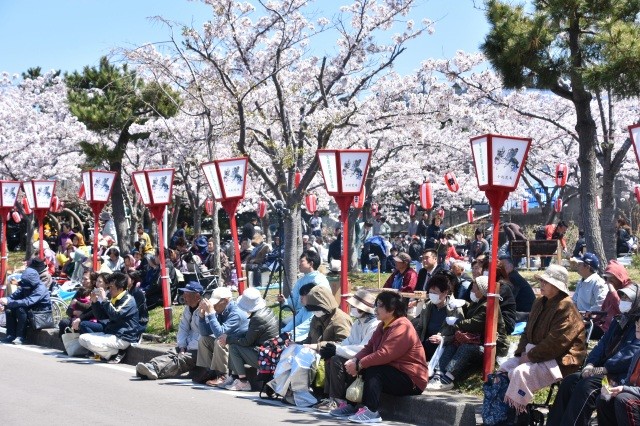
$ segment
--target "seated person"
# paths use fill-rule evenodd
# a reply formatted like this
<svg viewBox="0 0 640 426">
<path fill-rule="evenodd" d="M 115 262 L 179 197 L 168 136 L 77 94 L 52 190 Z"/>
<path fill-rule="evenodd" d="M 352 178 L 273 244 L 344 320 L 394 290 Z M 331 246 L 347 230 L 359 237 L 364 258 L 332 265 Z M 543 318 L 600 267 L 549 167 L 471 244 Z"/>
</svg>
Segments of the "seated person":
<svg viewBox="0 0 640 426">
<path fill-rule="evenodd" d="M 145 332 L 149 319 L 149 315 L 146 300 L 146 296 L 138 286 L 141 279 L 141 275 L 139 271 L 132 271 L 126 274 L 128 279 L 128 285 L 127 290 L 134 299 L 138 310 L 140 329 L 141 334 Z"/>
<path fill-rule="evenodd" d="M 294 313 L 293 320 L 285 324 L 281 331 L 292 334 L 292 340 L 296 342 L 302 342 L 307 338 L 313 314 L 307 310 L 301 301 L 300 288 L 306 284 L 313 283 L 325 287 L 330 290 L 330 285 L 325 275 L 317 270 L 320 266 L 321 262 L 320 257 L 316 252 L 307 250 L 302 253 L 299 260 L 299 271 L 305 274 L 296 281 L 291 291 L 290 295 L 286 300 L 282 294 L 277 296 L 279 303 L 291 308 Z"/>
<path fill-rule="evenodd" d="M 228 346 L 219 341 L 219 337 L 224 335 L 228 338 L 246 334 L 249 322 L 246 313 L 239 309 L 232 296 L 231 290 L 227 287 L 218 287 L 213 292 L 210 299 L 201 299 L 198 312 L 200 332 L 201 336 L 198 343 L 196 367 L 200 367 L 192 380 L 196 383 L 205 384 L 212 386 L 217 386 L 222 384 L 226 381 L 228 369 Z"/>
<path fill-rule="evenodd" d="M 449 390 L 453 388 L 455 380 L 467 374 L 470 369 L 481 364 L 484 351 L 486 312 L 488 285 L 488 276 L 479 276 L 474 280 L 470 296 L 472 303 L 468 306 L 463 319 L 446 322 L 454 328 L 454 343 L 446 345 L 438 363 L 438 367 L 427 386 L 427 390 Z M 503 319 L 499 309 L 497 319 L 498 323 L 497 328 L 496 351 L 497 356 L 505 356 L 508 350 L 507 338 Z"/>
<path fill-rule="evenodd" d="M 161 271 L 159 256 L 153 255 L 148 255 L 144 258 L 147 260 L 147 268 L 140 285 L 140 289 L 144 293 L 148 310 L 150 310 L 163 305 L 163 295 L 161 279 L 160 275 Z M 173 292 L 177 287 L 177 278 L 175 269 L 172 262 L 169 260 L 169 256 L 165 256 L 166 269 L 172 291 L 170 298 L 172 300 Z"/>
<path fill-rule="evenodd" d="M 551 265 L 543 272 L 536 275 L 540 285 L 541 296 L 534 302 L 524 334 L 522 334 L 514 357 L 507 360 L 500 366 L 499 370 L 508 373 L 510 382 L 506 392 L 505 400 L 515 411 L 511 416 L 523 413 L 533 398 L 533 393 L 577 371 L 583 363 L 586 353 L 584 322 L 580 314 L 571 300 L 567 289 L 568 273 L 564 267 L 557 265 Z"/>
<path fill-rule="evenodd" d="M 500 256 L 498 267 L 504 272 L 505 281 L 511 289 L 515 300 L 516 320 L 517 322 L 526 321 L 527 318 L 536 297 L 532 287 L 528 282 L 516 269 L 513 261 L 510 256 Z"/>
<path fill-rule="evenodd" d="M 417 276 L 417 283 L 415 287 L 415 291 L 426 291 L 428 285 L 428 281 L 440 271 L 444 269 L 442 267 L 438 262 L 438 255 L 436 250 L 432 249 L 426 249 L 423 253 L 421 260 L 421 264 L 422 266 Z"/>
<path fill-rule="evenodd" d="M 166 354 L 155 357 L 148 362 L 136 364 L 136 373 L 139 377 L 154 380 L 178 376 L 191 371 L 196 367 L 197 352 L 200 335 L 199 325 L 200 321 L 198 310 L 204 289 L 198 282 L 192 281 L 179 290 L 184 294 L 185 306 L 180 321 L 176 338 L 178 347 L 170 349 Z"/>
<path fill-rule="evenodd" d="M 453 343 L 455 328 L 446 323 L 445 318 L 455 317 L 459 319 L 464 319 L 464 314 L 462 308 L 458 307 L 450 306 L 451 296 L 451 290 L 447 276 L 442 274 L 438 274 L 429 280 L 427 289 L 429 298 L 419 316 L 411 321 L 419 337 L 425 350 L 426 360 L 429 361 L 441 342 L 444 341 L 444 345 L 448 345 Z"/>
<path fill-rule="evenodd" d="M 395 264 L 395 270 L 389 277 L 384 284 L 384 288 L 392 288 L 402 292 L 414 292 L 417 284 L 417 273 L 410 267 L 411 259 L 407 253 L 400 253 L 394 258 Z"/>
<path fill-rule="evenodd" d="M 417 395 L 422 393 L 428 381 L 428 372 L 423 348 L 418 336 L 410 322 L 406 317 L 406 307 L 400 295 L 392 292 L 381 292 L 376 298 L 375 313 L 380 322 L 369 341 L 362 350 L 345 363 L 345 370 L 350 376 L 363 375 L 364 385 L 361 408 L 357 410 L 353 406 L 348 420 L 359 423 L 380 422 L 381 418 L 378 412 L 382 392 L 396 396 Z M 340 414 L 344 417 L 348 415 L 347 410 L 343 409 Z"/>
<path fill-rule="evenodd" d="M 395 267 L 395 262 L 394 258 L 398 255 L 399 251 L 397 247 L 393 246 L 390 249 L 390 255 L 385 258 L 382 265 L 382 272 L 388 273 L 392 273 Z"/>
<path fill-rule="evenodd" d="M 599 260 L 595 254 L 588 252 L 577 259 L 577 271 L 581 278 L 576 285 L 575 292 L 572 299 L 578 310 L 586 312 L 600 311 L 606 296 L 609 290 L 603 278 L 598 275 L 600 264 Z M 596 338 L 602 337 L 598 335 Z"/>
<path fill-rule="evenodd" d="M 451 271 L 457 278 L 457 284 L 452 293 L 452 296 L 457 299 L 465 300 L 470 302 L 470 296 L 472 280 L 472 277 L 465 272 L 466 265 L 465 262 L 457 261 L 451 265 Z"/>
<path fill-rule="evenodd" d="M 120 363 L 126 355 L 125 351 L 131 344 L 139 341 L 141 335 L 139 322 L 138 311 L 135 300 L 127 291 L 128 279 L 126 275 L 117 271 L 107 277 L 107 285 L 109 292 L 109 300 L 104 288 L 96 288 L 91 294 L 92 309 L 95 315 L 103 326 L 103 331 L 82 333 L 79 339 L 80 345 L 111 363 Z"/>
<path fill-rule="evenodd" d="M 257 369 L 259 347 L 266 341 L 279 335 L 278 322 L 272 310 L 268 308 L 258 289 L 252 287 L 246 289 L 238 299 L 237 304 L 238 308 L 249 314 L 249 322 L 246 334 L 230 336 L 222 335 L 218 338 L 222 346 L 226 342 L 229 348 L 229 374 L 224 388 L 228 390 L 243 391 L 251 391 L 251 385 L 247 379 L 245 364 Z"/>
<path fill-rule="evenodd" d="M 104 258 L 103 268 L 105 267 L 109 269 L 109 271 L 114 272 L 121 272 L 124 266 L 124 259 L 120 255 L 119 249 L 114 246 L 107 249 Z"/>
<path fill-rule="evenodd" d="M 623 380 L 615 386 L 608 388 L 608 392 L 603 392 L 598 398 L 596 403 L 597 409 L 597 421 L 599 426 L 634 426 L 640 424 L 640 351 L 637 351 L 629 364 L 629 368 Z M 635 338 L 640 341 L 640 319 L 636 319 L 635 324 Z"/>
<path fill-rule="evenodd" d="M 261 287 L 261 274 L 263 265 L 265 262 L 266 256 L 270 253 L 271 249 L 269 245 L 265 242 L 264 237 L 260 231 L 256 231 L 251 242 L 253 248 L 250 255 L 245 259 L 246 271 L 253 271 L 252 287 Z"/>
<path fill-rule="evenodd" d="M 588 356 L 582 372 L 573 373 L 563 379 L 547 420 L 547 425 L 589 425 L 592 413 L 596 408 L 596 401 L 602 386 L 602 380 L 606 375 L 611 383 L 622 383 L 629 369 L 632 357 L 640 351 L 640 340 L 636 340 L 636 333 L 635 320 L 640 312 L 640 299 L 638 295 L 638 285 L 634 283 L 622 290 L 618 290 L 621 301 L 620 306 L 623 313 L 612 321 L 611 326 Z"/>
<path fill-rule="evenodd" d="M 606 312 L 606 316 L 600 319 L 595 321 L 596 327 L 599 329 L 596 335 L 603 334 L 608 330 L 613 318 L 621 313 L 619 307 L 620 299 L 618 291 L 630 285 L 631 283 L 628 273 L 624 266 L 614 259 L 608 262 L 603 275 L 607 286 L 609 290 L 602 304 L 601 310 Z"/>
<path fill-rule="evenodd" d="M 497 269 L 497 287 L 500 297 L 499 302 L 501 311 L 505 326 L 505 332 L 509 335 L 513 332 L 516 322 L 516 304 L 514 295 L 510 285 L 502 285 L 501 280 L 507 276 L 499 262 Z M 472 274 L 474 278 L 482 275 L 487 276 L 489 275 L 489 270 L 491 266 L 489 257 L 485 255 L 480 255 L 472 265 Z"/>
<path fill-rule="evenodd" d="M 82 287 L 78 289 L 71 302 L 66 312 L 69 318 L 62 319 L 58 324 L 59 330 L 59 336 L 65 333 L 65 330 L 70 327 L 74 330 L 78 330 L 81 321 L 90 321 L 97 322 L 93 313 L 91 305 L 90 296 L 95 287 L 95 280 L 91 280 L 91 272 L 87 271 L 83 274 L 81 283 Z"/>
<path fill-rule="evenodd" d="M 379 323 L 374 314 L 375 295 L 369 291 L 360 289 L 346 301 L 350 306 L 350 315 L 356 319 L 347 338 L 339 343 L 328 343 L 319 351 L 320 357 L 324 360 L 326 373 L 324 391 L 329 397 L 313 407 L 320 411 L 329 411 L 334 415 L 339 416 L 340 409 L 348 405 L 345 396 L 347 388 L 354 379 L 345 373 L 344 365 L 348 359 L 353 358 L 364 346 L 368 342 Z"/>
<path fill-rule="evenodd" d="M 12 343 L 16 345 L 22 345 L 26 337 L 26 331 L 29 312 L 38 311 L 51 311 L 51 307 L 50 294 L 45 284 L 41 281 L 39 273 L 33 266 L 33 259 L 31 265 L 25 269 L 18 284 L 18 289 L 8 297 L 0 298 L 0 312 L 5 310 L 6 318 L 6 337 L 1 341 L 4 343 Z M 40 264 L 44 264 L 41 259 Z"/>
</svg>

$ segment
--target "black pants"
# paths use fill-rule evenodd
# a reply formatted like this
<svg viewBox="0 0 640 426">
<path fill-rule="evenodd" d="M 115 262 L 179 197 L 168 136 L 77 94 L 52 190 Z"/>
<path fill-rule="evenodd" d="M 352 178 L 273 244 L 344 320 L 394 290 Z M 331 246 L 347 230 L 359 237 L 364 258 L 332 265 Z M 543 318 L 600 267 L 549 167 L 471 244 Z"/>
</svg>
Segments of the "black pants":
<svg viewBox="0 0 640 426">
<path fill-rule="evenodd" d="M 562 380 L 559 390 L 548 416 L 547 425 L 550 426 L 573 425 L 588 425 L 591 415 L 596 408 L 596 400 L 600 393 L 602 379 L 604 375 L 595 375 L 588 378 L 582 378 L 580 373 L 573 373 Z"/>
<path fill-rule="evenodd" d="M 622 392 L 612 399 L 606 402 L 602 396 L 597 399 L 597 417 L 599 426 L 636 426 L 640 425 L 640 400 L 638 397 L 626 392 Z"/>
<path fill-rule="evenodd" d="M 347 387 L 353 382 L 354 377 L 346 373 L 344 365 L 348 359 L 336 355 L 327 361 L 325 366 L 326 372 L 325 386 L 324 391 L 332 398 L 345 399 L 346 391 Z"/>
<path fill-rule="evenodd" d="M 19 307 L 15 308 L 10 308 L 5 311 L 6 315 L 6 333 L 7 337 L 19 338 L 24 339 L 26 335 L 27 320 L 28 316 L 27 315 L 28 309 L 23 307 Z"/>
<path fill-rule="evenodd" d="M 408 375 L 389 365 L 380 365 L 366 368 L 363 375 L 364 385 L 362 402 L 370 411 L 374 412 L 378 411 L 380 400 L 380 396 L 382 392 L 397 396 L 418 395 L 422 393 L 422 390 L 417 388 L 410 379 Z"/>
</svg>

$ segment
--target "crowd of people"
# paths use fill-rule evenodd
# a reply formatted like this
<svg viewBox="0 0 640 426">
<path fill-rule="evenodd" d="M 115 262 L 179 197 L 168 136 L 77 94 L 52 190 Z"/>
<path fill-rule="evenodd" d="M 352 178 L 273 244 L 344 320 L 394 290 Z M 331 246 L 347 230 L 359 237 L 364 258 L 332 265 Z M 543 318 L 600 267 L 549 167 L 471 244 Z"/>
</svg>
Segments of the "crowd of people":
<svg viewBox="0 0 640 426">
<path fill-rule="evenodd" d="M 244 227 L 241 240 L 245 246 L 245 268 L 255 273 L 249 286 L 239 298 L 234 298 L 230 283 L 222 282 L 207 299 L 202 283 L 187 280 L 178 288 L 185 305 L 179 324 L 175 349 L 135 367 L 137 376 L 143 379 L 156 380 L 188 374 L 198 384 L 236 391 L 252 391 L 249 368 L 254 368 L 271 393 L 278 393 L 287 403 L 309 407 L 360 423 L 380 422 L 381 393 L 403 396 L 453 389 L 457 383 L 477 371 L 484 355 L 488 297 L 497 297 L 496 355 L 500 358 L 495 373 L 508 383 L 502 401 L 507 408 L 506 425 L 521 422 L 536 391 L 559 382 L 559 392 L 548 414 L 548 425 L 587 424 L 596 410 L 599 424 L 632 424 L 640 418 L 640 287 L 631 281 L 625 267 L 614 259 L 603 266 L 596 255 L 581 249 L 573 258 L 579 278 L 571 292 L 568 271 L 563 265 L 550 264 L 535 275 L 538 291 L 518 272 L 520 262 L 503 247 L 496 264 L 492 266 L 483 229 L 477 229 L 463 256 L 456 251 L 460 237 L 443 235 L 440 218 L 412 222 L 416 233 L 410 242 L 395 239 L 384 262 L 393 266 L 382 291 L 358 290 L 346 300 L 352 311 L 343 313 L 320 266 L 338 256 L 333 248 L 323 259 L 322 219 L 314 214 L 311 234 L 303 238 L 304 250 L 298 261 L 301 274 L 292 287 L 289 296 L 277 295 L 281 310 L 291 309 L 292 315 L 280 322 L 259 291 L 260 276 L 273 251 L 283 249 L 280 240 L 270 247 L 254 220 Z M 143 229 L 138 229 L 139 243 L 135 252 L 122 256 L 117 248 L 105 240 L 101 270 L 94 272 L 87 266 L 83 239 L 64 226 L 60 236 L 66 261 L 57 267 L 81 266 L 80 285 L 68 309 L 68 317 L 58 324 L 61 336 L 70 330 L 79 333 L 79 343 L 91 356 L 114 363 L 121 362 L 130 344 L 138 342 L 148 320 L 148 310 L 159 304 L 153 288 L 159 282 L 157 255 Z M 29 312 L 50 309 L 47 260 L 35 258 L 23 273 L 17 291 L 0 301 L 7 318 L 7 343 L 23 344 Z M 172 268 L 180 275 L 212 266 L 213 242 L 202 239 L 189 246 L 182 225 L 172 239 Z M 385 245 L 390 231 L 383 215 L 376 215 L 375 224 L 363 224 L 362 249 L 372 251 L 378 237 Z M 583 313 L 599 313 L 589 334 L 596 346 L 589 352 Z M 551 238 L 562 239 L 568 225 L 561 222 L 544 229 Z M 516 224 L 506 223 L 507 243 L 524 237 Z M 489 269 L 496 268 L 496 294 L 489 294 Z M 521 335 L 510 353 L 507 338 L 511 333 Z M 349 388 L 358 385 L 361 391 L 356 401 L 349 396 Z"/>
</svg>

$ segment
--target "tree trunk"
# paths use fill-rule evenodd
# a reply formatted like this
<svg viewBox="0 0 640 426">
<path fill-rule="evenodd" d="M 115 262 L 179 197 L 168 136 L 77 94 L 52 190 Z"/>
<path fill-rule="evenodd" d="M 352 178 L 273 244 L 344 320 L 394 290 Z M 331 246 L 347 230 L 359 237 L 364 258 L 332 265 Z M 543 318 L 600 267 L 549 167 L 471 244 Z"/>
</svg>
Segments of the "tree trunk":
<svg viewBox="0 0 640 426">
<path fill-rule="evenodd" d="M 615 194 L 615 174 L 611 172 L 609 167 L 605 167 L 603 174 L 603 183 L 601 205 L 600 223 L 602 235 L 601 236 L 604 247 L 604 252 L 606 261 L 617 258 L 615 233 L 617 204 Z M 610 166 L 610 160 L 605 158 L 605 165 Z"/>
<path fill-rule="evenodd" d="M 110 171 L 115 171 L 117 174 L 113 185 L 113 189 L 111 198 L 112 204 L 112 211 L 119 247 L 122 252 L 129 252 L 131 248 L 129 234 L 129 230 L 127 225 L 125 205 L 124 204 L 124 183 L 122 180 L 122 170 L 121 163 L 118 162 L 110 164 Z"/>
<path fill-rule="evenodd" d="M 282 284 L 283 290 L 283 294 L 288 297 L 294 284 L 295 284 L 298 272 L 298 259 L 301 253 L 301 249 L 298 244 L 300 240 L 298 236 L 300 232 L 300 227 L 301 215 L 299 205 L 290 207 L 290 214 L 285 215 L 284 220 L 284 272 L 283 276 L 285 277 Z"/>
</svg>

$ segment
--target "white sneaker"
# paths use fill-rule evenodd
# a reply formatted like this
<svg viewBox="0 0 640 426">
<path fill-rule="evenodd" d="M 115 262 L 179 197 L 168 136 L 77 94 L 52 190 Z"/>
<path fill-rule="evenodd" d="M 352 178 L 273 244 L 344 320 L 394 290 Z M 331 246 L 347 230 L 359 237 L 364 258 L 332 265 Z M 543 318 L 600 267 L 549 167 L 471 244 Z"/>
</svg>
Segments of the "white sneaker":
<svg viewBox="0 0 640 426">
<path fill-rule="evenodd" d="M 247 380 L 243 381 L 239 380 L 241 379 L 236 379 L 232 384 L 225 387 L 225 389 L 235 391 L 250 391 L 252 390 L 251 385 Z"/>
<path fill-rule="evenodd" d="M 152 364 L 148 363 L 138 363 L 136 366 L 136 372 L 145 377 L 151 380 L 156 380 L 158 379 L 158 375 L 154 368 Z"/>
<path fill-rule="evenodd" d="M 454 385 L 453 381 L 449 381 L 448 383 L 443 382 L 440 375 L 435 375 L 428 383 L 426 388 L 427 390 L 442 391 L 447 391 L 453 389 Z"/>
</svg>

